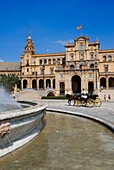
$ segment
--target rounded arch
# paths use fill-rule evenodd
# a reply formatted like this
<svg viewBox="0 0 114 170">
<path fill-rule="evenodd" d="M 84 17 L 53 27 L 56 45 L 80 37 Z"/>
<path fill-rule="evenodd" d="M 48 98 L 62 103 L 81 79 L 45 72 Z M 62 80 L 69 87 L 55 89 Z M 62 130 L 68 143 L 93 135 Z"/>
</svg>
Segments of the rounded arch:
<svg viewBox="0 0 114 170">
<path fill-rule="evenodd" d="M 53 79 L 53 87 L 55 90 L 55 79 Z"/>
<path fill-rule="evenodd" d="M 100 87 L 106 88 L 106 78 L 104 77 L 103 76 L 100 80 Z"/>
<path fill-rule="evenodd" d="M 46 88 L 51 88 L 51 81 L 52 80 L 48 79 L 46 81 Z"/>
<path fill-rule="evenodd" d="M 94 68 L 94 64 L 92 64 L 94 63 L 90 64 L 90 68 Z"/>
<path fill-rule="evenodd" d="M 56 64 L 56 59 L 53 59 L 53 64 Z"/>
<path fill-rule="evenodd" d="M 47 59 L 44 59 L 44 64 L 47 64 Z"/>
<path fill-rule="evenodd" d="M 74 70 L 74 65 L 70 65 L 70 70 Z"/>
<path fill-rule="evenodd" d="M 51 64 L 51 59 L 48 59 L 48 64 Z"/>
<path fill-rule="evenodd" d="M 21 81 L 20 79 L 18 85 L 17 83 L 17 88 L 21 89 Z"/>
<path fill-rule="evenodd" d="M 108 61 L 112 61 L 112 56 L 110 54 L 108 57 Z"/>
<path fill-rule="evenodd" d="M 46 88 L 45 95 L 48 96 L 55 96 L 56 95 L 56 91 L 53 89 L 49 89 L 51 88 L 47 89 Z"/>
<path fill-rule="evenodd" d="M 34 78 L 32 81 L 32 88 L 35 89 L 36 89 L 36 80 Z"/>
<path fill-rule="evenodd" d="M 27 88 L 27 85 L 28 83 L 26 79 L 24 79 L 23 82 L 23 88 Z"/>
<path fill-rule="evenodd" d="M 56 95 L 52 92 L 50 92 L 46 95 L 49 96 L 54 96 Z"/>
<path fill-rule="evenodd" d="M 81 80 L 80 76 L 76 75 L 74 75 L 71 80 L 72 84 L 72 92 L 75 93 L 81 93 Z"/>
<path fill-rule="evenodd" d="M 44 86 L 44 82 L 41 78 L 39 81 L 39 88 L 43 88 Z"/>
<path fill-rule="evenodd" d="M 114 88 L 114 78 L 112 77 L 110 77 L 108 82 L 109 84 L 109 88 Z"/>
<path fill-rule="evenodd" d="M 103 56 L 103 61 L 106 61 L 107 57 L 105 56 Z"/>
<path fill-rule="evenodd" d="M 41 66 L 42 64 L 42 60 L 41 58 L 39 62 L 40 64 Z"/>
<path fill-rule="evenodd" d="M 74 58 L 74 53 L 71 53 L 70 55 L 70 59 L 73 60 Z"/>
</svg>

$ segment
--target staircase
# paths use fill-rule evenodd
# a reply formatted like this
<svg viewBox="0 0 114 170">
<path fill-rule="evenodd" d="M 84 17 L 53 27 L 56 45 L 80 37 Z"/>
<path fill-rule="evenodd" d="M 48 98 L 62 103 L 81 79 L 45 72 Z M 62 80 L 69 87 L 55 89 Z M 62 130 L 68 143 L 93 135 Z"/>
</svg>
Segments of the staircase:
<svg viewBox="0 0 114 170">
<path fill-rule="evenodd" d="M 37 101 L 41 100 L 41 96 L 40 91 L 35 90 L 31 89 L 27 89 L 25 90 L 24 90 L 20 92 L 15 95 L 15 99 L 19 101 L 28 101 L 26 100 L 31 101 Z"/>
</svg>

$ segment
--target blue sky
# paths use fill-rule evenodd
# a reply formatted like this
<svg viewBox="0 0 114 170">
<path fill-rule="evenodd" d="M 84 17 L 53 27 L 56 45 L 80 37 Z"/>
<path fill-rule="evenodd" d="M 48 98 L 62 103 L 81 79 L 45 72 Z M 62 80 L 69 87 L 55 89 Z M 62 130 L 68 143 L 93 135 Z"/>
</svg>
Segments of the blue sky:
<svg viewBox="0 0 114 170">
<path fill-rule="evenodd" d="M 48 53 L 61 52 L 65 52 L 64 43 L 67 42 L 72 42 L 78 36 L 80 36 L 80 31 L 76 30 L 78 25 L 82 24 L 82 32 L 83 36 L 89 35 L 90 41 L 94 41 L 97 37 L 100 42 L 100 49 L 114 49 L 114 0 L 72 0 L 68 1 L 64 0 L 5 0 L 0 2 L 0 60 L 5 62 L 10 61 L 20 61 L 20 56 L 23 52 L 28 34 L 29 31 L 34 43 L 36 53 L 47 53 L 48 48 Z"/>
</svg>

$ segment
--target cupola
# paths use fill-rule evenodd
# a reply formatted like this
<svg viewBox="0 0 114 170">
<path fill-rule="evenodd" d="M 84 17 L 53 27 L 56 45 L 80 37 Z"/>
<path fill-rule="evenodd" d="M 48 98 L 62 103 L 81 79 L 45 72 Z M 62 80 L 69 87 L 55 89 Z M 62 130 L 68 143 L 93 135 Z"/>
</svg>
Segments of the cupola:
<svg viewBox="0 0 114 170">
<path fill-rule="evenodd" d="M 25 53 L 35 54 L 33 41 L 32 40 L 30 33 L 28 34 L 28 38 L 27 38 L 24 52 Z"/>
</svg>

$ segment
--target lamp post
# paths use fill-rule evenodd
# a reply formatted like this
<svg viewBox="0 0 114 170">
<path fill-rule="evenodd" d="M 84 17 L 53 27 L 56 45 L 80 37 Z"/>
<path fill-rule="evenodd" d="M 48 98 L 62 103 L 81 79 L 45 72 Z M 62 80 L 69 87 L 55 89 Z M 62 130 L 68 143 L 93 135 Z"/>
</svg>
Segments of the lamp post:
<svg viewBox="0 0 114 170">
<path fill-rule="evenodd" d="M 97 69 L 96 72 L 96 91 L 98 89 L 97 82 Z"/>
<path fill-rule="evenodd" d="M 95 61 L 95 65 L 96 73 L 96 91 L 98 88 L 98 82 L 97 69 L 97 61 Z"/>
<path fill-rule="evenodd" d="M 37 70 L 36 72 L 36 91 L 37 89 Z"/>
<path fill-rule="evenodd" d="M 43 89 L 45 92 L 44 81 L 44 75 L 45 65 L 42 66 L 43 78 Z"/>
<path fill-rule="evenodd" d="M 20 66 L 20 90 L 22 90 L 22 82 L 21 84 L 22 78 L 22 66 Z"/>
</svg>

